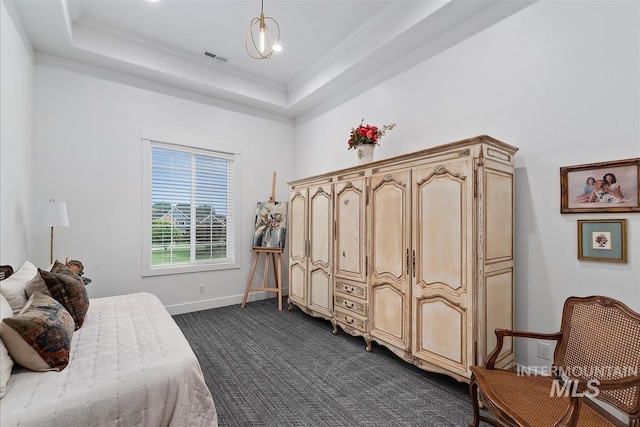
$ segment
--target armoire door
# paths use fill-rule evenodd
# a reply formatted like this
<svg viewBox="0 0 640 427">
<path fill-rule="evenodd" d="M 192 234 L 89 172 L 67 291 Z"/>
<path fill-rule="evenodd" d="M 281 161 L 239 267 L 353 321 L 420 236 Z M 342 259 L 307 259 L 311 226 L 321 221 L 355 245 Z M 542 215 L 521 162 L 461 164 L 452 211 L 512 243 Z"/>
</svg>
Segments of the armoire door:
<svg viewBox="0 0 640 427">
<path fill-rule="evenodd" d="M 371 178 L 370 219 L 371 240 L 370 249 L 371 274 L 370 279 L 370 334 L 372 339 L 398 347 L 406 351 L 409 349 L 410 279 L 411 260 L 410 255 L 410 170 L 374 174 Z"/>
<path fill-rule="evenodd" d="M 474 363 L 473 297 L 474 237 L 473 229 L 474 213 L 474 173 L 472 160 L 441 163 L 414 169 L 412 180 L 412 205 L 413 227 L 411 256 L 413 261 L 412 312 L 414 329 L 412 335 L 412 352 L 414 356 L 464 377 L 469 377 L 468 366 Z"/>
<path fill-rule="evenodd" d="M 307 280 L 307 247 L 308 225 L 307 219 L 308 197 L 308 190 L 305 188 L 292 190 L 290 193 L 289 204 L 288 232 L 289 240 L 289 300 L 306 308 L 307 302 L 306 298 Z"/>
<path fill-rule="evenodd" d="M 366 234 L 365 224 L 366 190 L 364 177 L 342 181 L 335 184 L 335 251 L 334 273 L 336 278 L 347 279 L 359 282 L 364 282 L 366 278 L 366 248 L 365 244 Z"/>
<path fill-rule="evenodd" d="M 331 317 L 333 308 L 333 300 L 331 270 L 332 242 L 332 212 L 333 208 L 332 199 L 332 190 L 331 183 L 317 186 L 309 187 L 308 193 L 309 197 L 309 217 L 308 234 L 309 238 L 308 261 L 308 308 Z"/>
</svg>

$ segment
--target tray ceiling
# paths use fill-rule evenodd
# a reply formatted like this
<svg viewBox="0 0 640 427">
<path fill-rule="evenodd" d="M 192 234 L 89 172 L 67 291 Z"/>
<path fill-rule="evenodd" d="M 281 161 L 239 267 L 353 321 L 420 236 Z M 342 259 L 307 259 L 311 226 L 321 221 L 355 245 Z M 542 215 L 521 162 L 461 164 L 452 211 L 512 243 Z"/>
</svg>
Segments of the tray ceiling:
<svg viewBox="0 0 640 427">
<path fill-rule="evenodd" d="M 221 1 L 159 0 L 114 1 L 86 0 L 4 0 L 11 14 L 18 17 L 35 51 L 110 70 L 224 102 L 226 107 L 260 115 L 279 116 L 287 121 L 323 111 L 391 77 L 488 27 L 534 2 L 505 0 L 449 1 L 385 1 L 333 0 L 264 1 L 265 15 L 274 17 L 280 24 L 283 50 L 268 60 L 252 60 L 245 51 L 245 37 L 250 21 L 260 13 L 260 1 L 248 0 Z M 219 62 L 202 55 L 206 50 L 226 58 L 227 62 Z"/>
</svg>

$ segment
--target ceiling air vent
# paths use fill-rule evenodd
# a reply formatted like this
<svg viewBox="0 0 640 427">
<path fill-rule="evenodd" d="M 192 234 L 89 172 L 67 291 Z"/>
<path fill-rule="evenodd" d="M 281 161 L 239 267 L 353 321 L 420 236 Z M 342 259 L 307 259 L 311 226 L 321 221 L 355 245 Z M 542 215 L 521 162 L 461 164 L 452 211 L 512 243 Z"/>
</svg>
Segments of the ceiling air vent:
<svg viewBox="0 0 640 427">
<path fill-rule="evenodd" d="M 203 50 L 203 55 L 209 58 L 217 61 L 222 63 L 226 63 L 228 60 L 228 59 L 219 55 L 214 53 L 207 50 Z"/>
</svg>

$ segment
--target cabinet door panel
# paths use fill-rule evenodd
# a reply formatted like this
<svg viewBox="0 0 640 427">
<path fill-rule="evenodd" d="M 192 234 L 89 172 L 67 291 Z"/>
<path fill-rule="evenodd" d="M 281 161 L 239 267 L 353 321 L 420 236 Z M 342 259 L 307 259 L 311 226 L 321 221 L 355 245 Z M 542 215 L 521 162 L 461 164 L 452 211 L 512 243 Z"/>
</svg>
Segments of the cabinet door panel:
<svg viewBox="0 0 640 427">
<path fill-rule="evenodd" d="M 290 196 L 288 226 L 289 250 L 290 254 L 289 269 L 289 299 L 301 305 L 306 306 L 307 268 L 306 246 L 307 238 L 307 188 L 291 191 Z"/>
<path fill-rule="evenodd" d="M 419 279 L 425 283 L 441 283 L 454 289 L 459 289 L 463 284 L 464 277 L 462 278 L 464 257 L 464 230 L 461 226 L 464 205 L 464 182 L 456 178 L 440 178 L 420 187 L 420 217 L 423 224 L 420 231 L 420 242 Z"/>
<path fill-rule="evenodd" d="M 332 213 L 333 207 L 332 202 L 331 185 L 328 185 L 309 187 L 309 215 L 310 219 L 309 228 L 309 267 L 310 272 L 308 278 L 308 307 L 330 317 L 333 305 L 331 278 L 331 253 L 332 219 Z"/>
<path fill-rule="evenodd" d="M 385 341 L 390 341 L 395 344 L 402 346 L 406 328 L 405 329 L 406 296 L 396 288 L 388 284 L 374 286 L 371 293 L 373 309 L 373 314 L 370 320 L 372 327 L 372 335 Z"/>
<path fill-rule="evenodd" d="M 336 184 L 335 209 L 336 231 L 335 240 L 335 256 L 334 273 L 336 277 L 363 282 L 366 276 L 365 265 L 366 254 L 365 249 L 365 184 L 364 179 L 355 179 L 342 183 Z"/>
<path fill-rule="evenodd" d="M 406 218 L 406 175 L 403 182 L 395 181 L 387 175 L 377 182 L 379 177 L 373 177 L 372 200 L 373 209 L 372 218 L 372 250 L 374 273 L 378 276 L 388 276 L 400 282 L 404 276 L 405 258 L 405 252 L 408 248 L 406 232 L 407 223 Z"/>
<path fill-rule="evenodd" d="M 511 173 L 488 169 L 485 175 L 486 197 L 486 261 L 513 260 L 513 174 Z"/>
<path fill-rule="evenodd" d="M 290 273 L 289 294 L 289 298 L 299 304 L 306 306 L 305 292 L 306 286 L 306 269 L 302 264 L 296 263 L 290 266 Z"/>
<path fill-rule="evenodd" d="M 306 262 L 306 248 L 305 248 L 307 236 L 307 189 L 292 191 L 290 197 L 290 209 L 288 221 L 289 249 L 291 261 L 303 263 Z"/>
<path fill-rule="evenodd" d="M 313 187 L 309 189 L 309 194 L 310 202 L 309 206 L 310 216 L 309 232 L 310 240 L 310 251 L 309 256 L 311 264 L 315 267 L 320 266 L 328 268 L 330 264 L 330 245 L 332 218 L 331 212 L 332 208 L 330 188 L 326 187 Z"/>
<path fill-rule="evenodd" d="M 478 243 L 479 251 L 484 250 L 484 254 L 479 253 L 479 257 L 484 260 L 484 301 L 481 293 L 477 299 L 479 307 L 477 316 L 480 320 L 478 331 L 478 363 L 483 364 L 496 345 L 496 338 L 494 332 L 496 328 L 513 329 L 513 313 L 514 236 L 513 229 L 514 177 L 512 168 L 495 162 L 485 161 L 477 174 L 480 181 L 479 186 L 483 191 L 482 195 L 485 202 L 484 230 L 480 229 Z M 508 366 L 514 359 L 514 349 L 512 339 L 508 337 L 504 340 L 502 351 L 496 361 L 496 367 Z"/>
<path fill-rule="evenodd" d="M 474 360 L 473 307 L 472 283 L 474 272 L 473 231 L 474 183 L 473 164 L 470 160 L 445 163 L 414 170 L 413 201 L 414 227 L 412 244 L 415 255 L 414 279 L 412 293 L 412 316 L 415 327 L 412 336 L 412 352 L 417 357 L 468 378 L 468 367 Z"/>
<path fill-rule="evenodd" d="M 371 177 L 371 189 L 370 212 L 371 224 L 370 228 L 371 254 L 371 317 L 370 321 L 372 337 L 378 341 L 406 350 L 409 344 L 409 279 L 408 275 L 409 261 L 410 214 L 409 209 L 410 172 L 405 170 L 375 175 Z"/>
<path fill-rule="evenodd" d="M 495 333 L 495 328 L 510 329 L 514 329 L 512 308 L 513 294 L 513 269 L 509 268 L 490 273 L 485 279 L 486 295 L 486 306 L 484 311 L 486 318 L 482 323 L 485 327 L 481 334 L 486 338 L 486 342 L 482 356 L 481 363 L 485 362 L 488 356 L 494 349 L 497 343 L 497 339 Z M 502 350 L 498 358 L 497 366 L 501 366 L 500 362 L 504 359 L 513 359 L 513 339 L 505 336 L 504 340 Z"/>
<path fill-rule="evenodd" d="M 464 353 L 462 351 L 464 347 L 463 343 L 466 337 L 465 335 L 466 311 L 452 304 L 447 301 L 439 298 L 419 300 L 417 313 L 420 327 L 420 332 L 418 353 L 427 353 L 428 357 L 440 359 L 440 363 L 451 364 L 455 369 L 465 365 Z"/>
<path fill-rule="evenodd" d="M 314 270 L 310 273 L 309 284 L 309 308 L 330 315 L 330 311 L 332 308 L 332 295 L 330 275 L 323 269 L 321 268 Z"/>
</svg>

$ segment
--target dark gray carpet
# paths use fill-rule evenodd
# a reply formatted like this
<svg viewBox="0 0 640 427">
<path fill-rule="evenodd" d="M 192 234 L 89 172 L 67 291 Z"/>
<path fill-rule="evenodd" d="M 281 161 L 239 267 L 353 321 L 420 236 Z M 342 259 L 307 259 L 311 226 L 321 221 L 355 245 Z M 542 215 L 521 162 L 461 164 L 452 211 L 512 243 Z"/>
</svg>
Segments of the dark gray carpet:
<svg viewBox="0 0 640 427">
<path fill-rule="evenodd" d="M 198 358 L 217 407 L 220 426 L 457 426 L 467 426 L 472 417 L 468 386 L 446 376 L 423 371 L 401 360 L 383 347 L 374 344 L 371 353 L 366 352 L 364 339 L 346 334 L 341 329 L 337 336 L 333 336 L 331 322 L 306 315 L 298 309 L 288 313 L 285 298 L 284 311 L 278 312 L 275 298 L 247 304 L 244 310 L 237 305 L 174 316 Z"/>
</svg>

